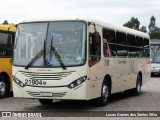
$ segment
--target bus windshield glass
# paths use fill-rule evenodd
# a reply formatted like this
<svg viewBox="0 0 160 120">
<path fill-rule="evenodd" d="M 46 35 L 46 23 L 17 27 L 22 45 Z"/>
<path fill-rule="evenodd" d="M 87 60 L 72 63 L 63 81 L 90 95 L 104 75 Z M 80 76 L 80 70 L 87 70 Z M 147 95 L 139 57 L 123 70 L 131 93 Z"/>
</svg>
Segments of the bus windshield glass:
<svg viewBox="0 0 160 120">
<path fill-rule="evenodd" d="M 151 46 L 151 55 L 152 61 L 150 62 L 155 63 L 160 63 L 160 44 L 151 44 L 150 48 Z"/>
<path fill-rule="evenodd" d="M 32 66 L 35 67 L 62 67 L 62 62 L 64 67 L 65 66 L 74 66 L 81 65 L 85 63 L 85 53 L 86 33 L 86 25 L 84 22 L 72 21 L 63 21 L 65 22 L 59 21 L 54 21 L 56 22 L 51 22 L 31 23 L 19 24 L 17 29 L 16 36 L 16 41 L 14 51 L 14 62 L 13 64 L 17 66 L 27 66 L 40 51 L 42 50 L 44 51 L 43 55 L 42 55 L 35 61 L 33 63 L 30 67 Z"/>
</svg>

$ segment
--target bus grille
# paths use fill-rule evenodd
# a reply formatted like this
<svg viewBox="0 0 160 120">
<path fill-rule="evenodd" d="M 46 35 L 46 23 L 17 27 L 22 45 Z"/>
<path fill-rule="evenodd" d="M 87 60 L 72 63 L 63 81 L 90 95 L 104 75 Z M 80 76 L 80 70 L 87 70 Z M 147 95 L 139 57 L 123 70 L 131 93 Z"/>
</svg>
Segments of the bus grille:
<svg viewBox="0 0 160 120">
<path fill-rule="evenodd" d="M 27 77 L 31 79 L 38 80 L 60 80 L 65 77 L 66 77 L 76 71 L 65 72 L 61 72 L 51 73 L 42 73 L 32 72 L 18 71 L 23 74 Z"/>
<path fill-rule="evenodd" d="M 52 96 L 41 96 L 40 92 L 35 92 L 27 91 L 28 94 L 34 97 L 62 97 L 66 95 L 68 93 L 66 92 L 56 93 L 52 93 Z"/>
</svg>

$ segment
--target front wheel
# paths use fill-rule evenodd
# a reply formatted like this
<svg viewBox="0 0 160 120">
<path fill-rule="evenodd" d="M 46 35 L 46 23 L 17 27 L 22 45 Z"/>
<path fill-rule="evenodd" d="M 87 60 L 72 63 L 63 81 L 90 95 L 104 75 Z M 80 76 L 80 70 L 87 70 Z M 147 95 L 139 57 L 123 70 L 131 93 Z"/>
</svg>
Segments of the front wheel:
<svg viewBox="0 0 160 120">
<path fill-rule="evenodd" d="M 98 106 L 104 106 L 108 103 L 110 96 L 111 91 L 110 87 L 111 89 L 110 85 L 107 80 L 105 81 L 104 81 L 102 86 L 101 93 L 101 97 L 97 98 L 96 101 Z"/>
<path fill-rule="evenodd" d="M 52 104 L 53 100 L 51 99 L 39 99 L 39 102 L 43 105 L 48 105 Z"/>
<path fill-rule="evenodd" d="M 9 88 L 6 78 L 2 76 L 0 76 L 0 98 L 3 98 L 7 96 L 9 92 Z"/>
</svg>

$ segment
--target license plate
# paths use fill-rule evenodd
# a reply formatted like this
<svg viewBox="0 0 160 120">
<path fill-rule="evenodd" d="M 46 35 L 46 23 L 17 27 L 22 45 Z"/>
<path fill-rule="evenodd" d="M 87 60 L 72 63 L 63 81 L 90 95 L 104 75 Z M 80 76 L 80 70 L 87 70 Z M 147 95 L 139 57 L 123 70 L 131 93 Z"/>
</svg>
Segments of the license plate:
<svg viewBox="0 0 160 120">
<path fill-rule="evenodd" d="M 50 92 L 40 92 L 40 96 L 52 97 L 50 96 L 52 96 L 52 93 Z"/>
</svg>

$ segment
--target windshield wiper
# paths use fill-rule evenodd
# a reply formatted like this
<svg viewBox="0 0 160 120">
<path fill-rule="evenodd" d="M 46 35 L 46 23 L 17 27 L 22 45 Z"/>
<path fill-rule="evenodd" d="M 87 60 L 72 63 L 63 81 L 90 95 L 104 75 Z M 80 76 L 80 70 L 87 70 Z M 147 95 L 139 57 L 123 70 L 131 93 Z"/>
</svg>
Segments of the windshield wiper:
<svg viewBox="0 0 160 120">
<path fill-rule="evenodd" d="M 41 50 L 29 63 L 25 68 L 26 69 L 27 69 L 36 61 L 44 54 L 44 50 Z"/>
<path fill-rule="evenodd" d="M 56 58 L 63 69 L 66 70 L 66 67 L 63 62 L 60 55 L 59 54 L 55 48 L 55 47 L 52 46 L 51 49 L 53 52 Z"/>
<path fill-rule="evenodd" d="M 50 57 L 52 57 L 52 52 L 51 54 L 52 50 L 54 54 L 59 63 L 64 70 L 66 70 L 66 67 L 63 62 L 60 55 L 56 49 L 53 45 L 53 37 L 52 35 L 51 42 L 51 50 L 50 54 L 51 52 Z"/>
<path fill-rule="evenodd" d="M 45 49 L 46 45 L 45 40 L 44 38 L 44 50 L 41 50 L 29 63 L 25 68 L 26 69 L 27 69 L 35 62 L 44 54 L 44 62 L 45 60 Z"/>
</svg>

